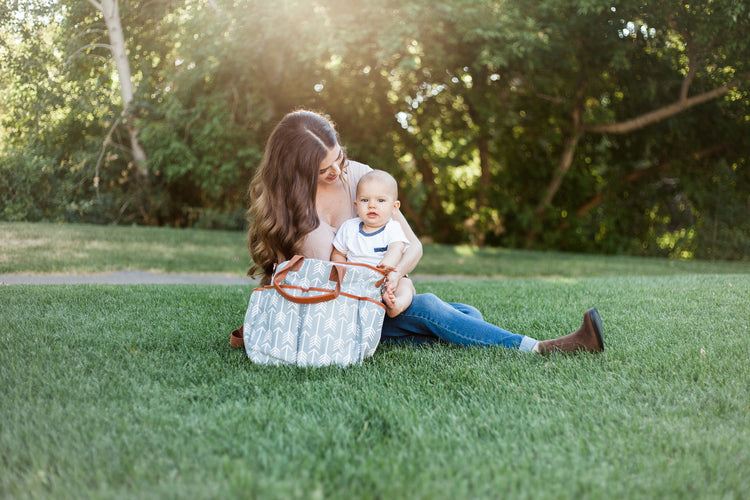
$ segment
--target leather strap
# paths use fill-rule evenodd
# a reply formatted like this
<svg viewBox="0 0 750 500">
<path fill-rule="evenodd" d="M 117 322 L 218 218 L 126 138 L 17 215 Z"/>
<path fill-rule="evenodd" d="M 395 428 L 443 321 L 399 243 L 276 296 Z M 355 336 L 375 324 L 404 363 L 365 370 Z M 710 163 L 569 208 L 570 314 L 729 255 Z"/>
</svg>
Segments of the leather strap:
<svg viewBox="0 0 750 500">
<path fill-rule="evenodd" d="M 341 292 L 341 283 L 344 273 L 340 268 L 344 267 L 334 264 L 331 269 L 331 273 L 329 279 L 336 283 L 335 289 L 319 295 L 302 297 L 291 295 L 281 286 L 281 282 L 287 275 L 290 270 L 299 270 L 304 257 L 297 255 L 283 269 L 275 273 L 272 284 L 276 291 L 286 299 L 292 302 L 300 304 L 313 304 L 320 303 L 336 299 Z"/>
</svg>

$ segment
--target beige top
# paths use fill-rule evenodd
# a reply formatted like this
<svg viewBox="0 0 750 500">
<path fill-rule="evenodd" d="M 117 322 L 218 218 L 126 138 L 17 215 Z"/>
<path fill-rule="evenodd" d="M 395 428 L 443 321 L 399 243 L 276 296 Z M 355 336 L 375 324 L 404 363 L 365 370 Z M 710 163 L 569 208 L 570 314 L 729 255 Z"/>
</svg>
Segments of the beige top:
<svg viewBox="0 0 750 500">
<path fill-rule="evenodd" d="M 312 258 L 329 261 L 333 247 L 333 240 L 338 227 L 334 227 L 321 220 L 319 226 L 306 236 L 305 240 L 300 250 L 302 255 L 308 258 Z M 348 185 L 350 198 L 349 209 L 352 214 L 346 217 L 341 221 L 357 216 L 353 202 L 356 197 L 356 187 L 359 180 L 368 172 L 372 170 L 369 166 L 350 160 L 346 170 L 346 174 L 342 175 L 342 182 L 345 177 L 346 185 Z"/>
</svg>

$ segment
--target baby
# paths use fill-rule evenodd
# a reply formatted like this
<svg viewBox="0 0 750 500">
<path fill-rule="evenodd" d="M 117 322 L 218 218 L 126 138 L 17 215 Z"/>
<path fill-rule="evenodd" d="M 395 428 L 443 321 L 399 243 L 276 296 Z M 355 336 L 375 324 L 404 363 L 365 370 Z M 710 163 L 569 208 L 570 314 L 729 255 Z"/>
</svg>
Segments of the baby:
<svg viewBox="0 0 750 500">
<path fill-rule="evenodd" d="M 408 242 L 400 223 L 391 219 L 401 205 L 398 199 L 398 187 L 394 178 L 383 170 L 373 170 L 362 177 L 357 185 L 355 206 L 358 217 L 345 221 L 335 235 L 331 260 L 337 262 L 347 262 L 366 263 L 387 271 L 393 270 L 400 262 Z M 410 279 L 402 278 L 394 292 L 394 283 L 387 283 L 383 295 L 389 317 L 396 316 L 408 308 L 411 303 L 415 290 Z"/>
</svg>

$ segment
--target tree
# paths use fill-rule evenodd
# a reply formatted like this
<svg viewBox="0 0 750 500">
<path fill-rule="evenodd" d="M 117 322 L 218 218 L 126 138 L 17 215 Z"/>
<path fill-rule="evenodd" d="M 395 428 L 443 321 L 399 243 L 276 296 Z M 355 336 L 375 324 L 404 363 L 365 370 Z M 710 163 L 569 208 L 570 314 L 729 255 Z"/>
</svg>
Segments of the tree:
<svg viewBox="0 0 750 500">
<path fill-rule="evenodd" d="M 9 0 L 0 7 L 0 105 L 2 217 L 242 228 L 245 189 L 272 126 L 288 111 L 302 106 L 326 112 L 334 119 L 351 157 L 393 172 L 399 181 L 403 211 L 421 235 L 439 241 L 589 251 L 742 257 L 750 231 L 741 215 L 750 205 L 746 160 L 750 155 L 746 117 L 750 112 L 750 90 L 746 84 L 748 6 L 732 0 L 645 4 L 631 0 L 602 3 L 591 0 L 537 0 L 526 2 L 471 0 L 340 0 L 265 2 L 258 0 L 189 0 L 177 3 L 161 0 Z M 35 204 L 35 193 L 45 193 L 43 205 Z"/>
<path fill-rule="evenodd" d="M 123 109 L 123 114 L 126 118 L 126 128 L 128 132 L 133 159 L 140 175 L 145 178 L 147 174 L 146 165 L 147 157 L 138 140 L 138 130 L 130 118 L 132 114 L 132 108 L 134 97 L 134 89 L 123 30 L 120 17 L 119 0 L 86 0 L 102 14 L 106 26 L 109 39 L 108 48 L 111 52 L 117 70 Z"/>
<path fill-rule="evenodd" d="M 583 30 L 589 25 L 587 46 L 572 44 L 577 48 L 565 65 L 554 67 L 567 82 L 578 82 L 571 92 L 573 98 L 559 99 L 559 103 L 567 107 L 570 119 L 557 166 L 534 211 L 536 217 L 541 217 L 551 204 L 572 164 L 577 145 L 584 134 L 627 134 L 667 119 L 699 105 L 726 95 L 750 78 L 750 70 L 745 63 L 750 52 L 750 44 L 740 35 L 747 30 L 750 13 L 744 5 L 730 0 L 725 2 L 717 1 L 693 2 L 689 5 L 678 3 L 667 3 L 646 10 L 640 7 L 615 7 L 587 8 L 588 2 L 578 2 L 578 12 L 594 12 L 594 21 L 589 24 L 567 23 L 564 29 L 556 23 L 560 44 L 567 44 L 571 41 L 570 29 Z M 617 70 L 630 71 L 633 49 L 649 51 L 673 66 L 674 76 L 683 75 L 673 102 L 653 102 L 654 109 L 619 120 L 607 103 L 610 95 L 620 94 L 622 99 L 629 98 L 618 88 Z M 591 40 L 598 40 L 608 47 L 609 60 L 593 57 L 588 45 Z M 690 90 L 696 78 L 702 76 L 715 84 L 691 96 Z M 565 18 L 564 12 L 554 8 L 547 13 L 549 19 Z M 608 80 L 597 76 L 611 74 L 613 87 L 605 89 L 599 84 Z M 538 232 L 532 229 L 527 238 L 527 246 L 531 245 Z M 606 121 L 590 120 L 598 116 L 607 117 Z M 579 78 L 573 78 L 570 69 L 578 73 Z M 737 33 L 732 37 L 727 37 L 727 32 Z M 604 26 L 608 26 L 608 30 L 596 31 Z M 729 60 L 732 66 L 725 66 Z"/>
</svg>

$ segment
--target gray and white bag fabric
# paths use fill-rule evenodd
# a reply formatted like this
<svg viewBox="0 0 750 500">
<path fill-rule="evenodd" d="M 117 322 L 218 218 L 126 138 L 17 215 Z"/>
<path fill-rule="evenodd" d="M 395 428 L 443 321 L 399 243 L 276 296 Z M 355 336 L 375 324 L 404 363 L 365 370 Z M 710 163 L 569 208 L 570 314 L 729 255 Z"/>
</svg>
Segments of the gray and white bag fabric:
<svg viewBox="0 0 750 500">
<path fill-rule="evenodd" d="M 276 266 L 271 285 L 257 288 L 252 292 L 242 330 L 245 350 L 252 361 L 263 364 L 295 364 L 301 366 L 348 365 L 361 362 L 376 351 L 380 338 L 385 311 L 380 289 L 384 279 L 384 272 L 366 264 L 337 263 L 297 256 Z"/>
</svg>

